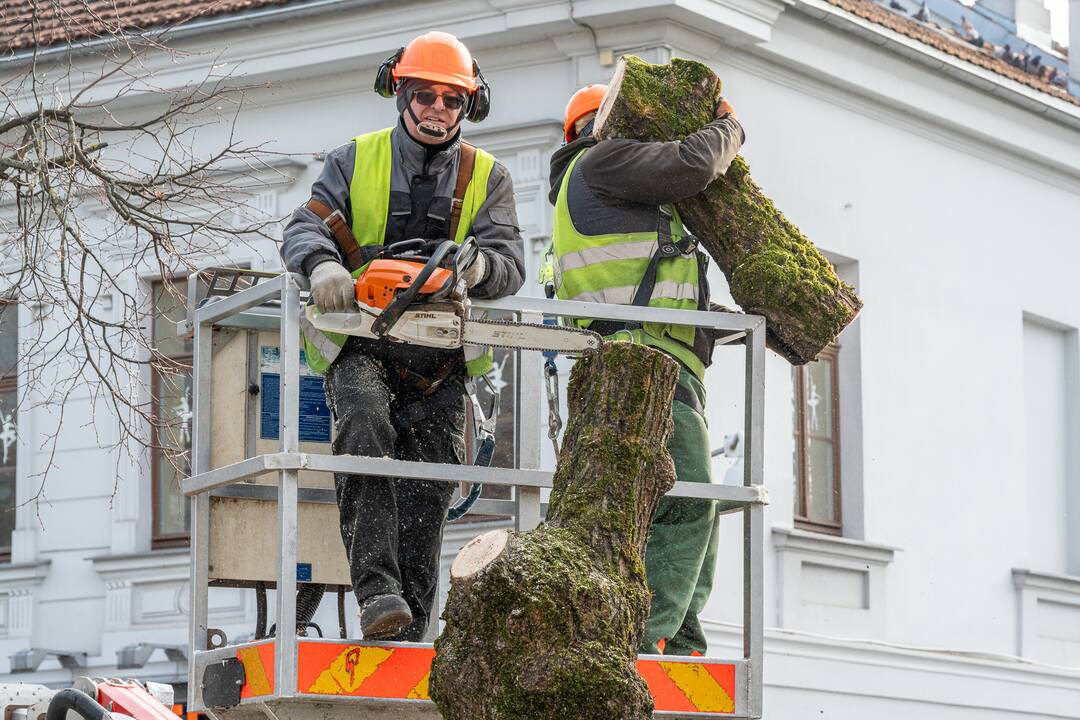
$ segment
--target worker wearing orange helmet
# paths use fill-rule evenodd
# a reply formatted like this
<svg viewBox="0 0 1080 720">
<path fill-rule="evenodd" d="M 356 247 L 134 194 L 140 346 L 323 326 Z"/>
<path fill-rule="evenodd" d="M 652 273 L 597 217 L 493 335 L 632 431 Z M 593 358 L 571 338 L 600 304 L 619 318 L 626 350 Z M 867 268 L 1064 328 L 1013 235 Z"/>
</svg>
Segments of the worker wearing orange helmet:
<svg viewBox="0 0 1080 720">
<path fill-rule="evenodd" d="M 380 96 L 396 99 L 399 118 L 394 127 L 362 135 L 330 152 L 308 202 L 295 212 L 285 231 L 281 252 L 287 269 L 310 277 L 312 300 L 323 313 L 355 309 L 354 278 L 392 242 L 419 239 L 436 243 L 475 237 L 480 252 L 463 274 L 471 297 L 490 298 L 514 294 L 524 277 L 523 251 L 509 171 L 491 155 L 460 140 L 461 121 L 481 122 L 489 111 L 490 89 L 468 49 L 451 34 L 429 31 L 396 52 L 378 69 L 374 88 Z M 446 350 L 319 332 L 301 317 L 307 365 L 324 376 L 327 399 L 334 418 L 333 453 L 455 464 L 464 462 L 464 387 L 466 376 L 483 374 L 490 365 L 490 355 L 466 360 L 461 350 Z M 365 639 L 416 641 L 423 637 L 435 598 L 441 539 L 454 486 L 446 483 L 338 474 L 335 479 L 342 534 L 360 613 L 360 627 Z M 323 588 L 309 586 L 297 597 L 298 625 L 309 622 L 317 607 Z"/>
<path fill-rule="evenodd" d="M 709 309 L 708 259 L 682 225 L 673 203 L 696 194 L 726 171 L 746 137 L 729 103 L 721 99 L 712 121 L 680 142 L 646 142 L 624 139 L 597 140 L 591 132 L 608 87 L 592 84 L 573 94 L 564 116 L 565 145 L 552 156 L 549 199 L 555 207 L 549 288 L 560 299 L 693 310 Z M 654 597 L 640 648 L 641 653 L 704 654 L 708 645 L 698 617 L 710 595 L 716 562 L 719 510 L 716 501 L 688 498 L 663 497 L 654 516 L 645 557 L 647 580 Z M 652 346 L 676 358 L 681 368 L 672 409 L 674 431 L 668 445 L 679 481 L 711 483 L 711 458 L 704 412 L 704 371 L 711 359 L 711 337 L 691 327 L 653 323 L 628 323 L 587 319 L 575 321 L 613 340 L 625 340 Z"/>
</svg>

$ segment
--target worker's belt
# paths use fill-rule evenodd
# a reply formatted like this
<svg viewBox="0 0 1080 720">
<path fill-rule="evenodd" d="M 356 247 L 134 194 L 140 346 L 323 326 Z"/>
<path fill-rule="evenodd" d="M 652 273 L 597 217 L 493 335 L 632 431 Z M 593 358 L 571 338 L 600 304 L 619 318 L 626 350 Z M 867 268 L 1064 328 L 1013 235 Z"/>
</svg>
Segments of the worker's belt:
<svg viewBox="0 0 1080 720">
<path fill-rule="evenodd" d="M 450 354 L 430 378 L 405 368 L 399 368 L 398 372 L 401 379 L 410 383 L 424 396 L 393 413 L 392 423 L 396 430 L 400 432 L 443 409 L 461 401 L 466 391 L 460 373 L 454 374 L 454 369 L 460 367 L 461 361 L 460 355 Z"/>
<path fill-rule="evenodd" d="M 463 380 L 459 378 L 453 378 L 440 383 L 437 389 L 431 393 L 399 409 L 392 414 L 391 422 L 396 431 L 400 433 L 442 410 L 456 404 L 460 405 L 466 393 Z"/>
<path fill-rule="evenodd" d="M 698 398 L 697 394 L 679 383 L 675 385 L 674 399 L 682 403 L 687 406 L 696 413 L 704 418 L 704 410 Z"/>
</svg>

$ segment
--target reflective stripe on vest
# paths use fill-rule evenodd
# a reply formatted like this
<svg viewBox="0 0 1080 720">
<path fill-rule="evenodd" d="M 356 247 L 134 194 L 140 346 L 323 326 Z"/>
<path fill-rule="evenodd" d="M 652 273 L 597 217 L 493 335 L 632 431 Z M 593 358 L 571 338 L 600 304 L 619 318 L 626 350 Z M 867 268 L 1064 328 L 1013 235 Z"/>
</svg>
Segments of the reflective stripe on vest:
<svg viewBox="0 0 1080 720">
<path fill-rule="evenodd" d="M 383 244 L 388 220 L 392 158 L 392 127 L 355 137 L 356 148 L 354 171 L 350 183 L 350 205 L 352 216 L 352 230 L 359 246 Z M 460 244 L 467 237 L 476 216 L 487 197 L 487 188 L 494 161 L 494 157 L 477 147 L 472 177 L 465 193 L 459 225 L 454 241 Z M 302 313 L 300 326 L 304 336 L 304 348 L 310 370 L 324 375 L 346 341 L 347 336 L 335 333 L 322 333 L 309 324 Z M 483 375 L 492 368 L 491 352 L 467 352 L 466 369 L 470 376 Z M 366 265 L 352 272 L 355 278 L 365 269 Z"/>
<path fill-rule="evenodd" d="M 657 230 L 584 236 L 576 227 L 569 211 L 568 188 L 576 163 L 588 149 L 586 148 L 573 159 L 563 177 L 555 205 L 555 219 L 552 243 L 555 259 L 556 296 L 560 299 L 626 305 L 631 304 L 635 293 L 659 244 Z M 691 253 L 661 260 L 657 267 L 656 283 L 647 306 L 685 310 L 698 310 L 699 268 L 695 253 Z M 662 349 L 675 356 L 700 378 L 704 373 L 703 363 L 692 351 L 695 329 L 690 326 L 644 323 L 641 329 L 629 333 L 634 341 Z M 676 242 L 686 235 L 681 222 L 672 207 L 671 235 Z M 591 319 L 574 320 L 578 326 L 589 327 Z"/>
</svg>

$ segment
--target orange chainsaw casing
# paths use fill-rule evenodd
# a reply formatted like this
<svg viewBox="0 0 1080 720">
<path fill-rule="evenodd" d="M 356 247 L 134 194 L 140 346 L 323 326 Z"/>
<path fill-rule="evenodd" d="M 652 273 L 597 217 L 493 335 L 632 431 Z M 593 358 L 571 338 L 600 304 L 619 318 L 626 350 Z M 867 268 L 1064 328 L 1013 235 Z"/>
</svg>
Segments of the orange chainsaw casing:
<svg viewBox="0 0 1080 720">
<path fill-rule="evenodd" d="M 375 259 L 355 281 L 355 294 L 357 301 L 370 307 L 381 309 L 385 309 L 394 298 L 398 291 L 410 287 L 417 276 L 425 266 L 423 262 L 389 259 Z M 418 293 L 424 295 L 433 293 L 443 288 L 452 277 L 452 272 L 444 268 L 435 268 Z"/>
</svg>

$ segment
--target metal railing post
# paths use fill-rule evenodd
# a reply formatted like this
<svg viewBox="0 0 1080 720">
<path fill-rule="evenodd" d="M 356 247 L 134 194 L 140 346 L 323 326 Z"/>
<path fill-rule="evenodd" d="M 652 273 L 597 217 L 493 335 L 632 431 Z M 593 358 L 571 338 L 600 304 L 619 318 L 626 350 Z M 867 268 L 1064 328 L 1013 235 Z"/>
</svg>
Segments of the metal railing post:
<svg viewBox="0 0 1080 720">
<path fill-rule="evenodd" d="M 542 378 L 542 357 L 538 352 L 517 352 L 517 387 L 516 410 L 518 425 L 516 434 L 518 467 L 526 469 L 538 469 L 540 462 L 541 425 L 539 388 L 535 383 Z M 541 488 L 516 486 L 515 490 L 516 508 L 516 530 L 521 531 L 534 529 L 541 522 Z M 523 322 L 543 323 L 543 314 L 536 312 L 521 312 L 520 317 Z"/>
<path fill-rule="evenodd" d="M 279 471 L 278 504 L 278 551 L 279 567 L 276 597 L 277 603 L 275 669 L 275 692 L 281 697 L 294 696 L 297 690 L 296 571 L 298 528 L 298 469 Z M 294 453 L 299 451 L 299 406 L 300 348 L 299 317 L 300 311 L 299 288 L 289 273 L 281 275 L 280 394 L 280 452 Z"/>
<path fill-rule="evenodd" d="M 209 493 L 201 493 L 192 498 L 191 535 L 192 548 L 190 572 L 190 610 L 188 675 L 192 707 L 202 707 L 201 684 L 195 675 L 196 671 L 195 653 L 208 649 L 209 539 Z M 212 415 L 212 323 L 195 323 L 193 347 L 193 431 L 191 457 L 191 476 L 210 471 L 210 435 Z"/>
<path fill-rule="evenodd" d="M 744 588 L 743 615 L 744 656 L 748 662 L 747 705 L 749 716 L 760 717 L 762 709 L 762 685 L 764 610 L 764 544 L 763 507 L 758 503 L 743 508 L 744 536 Z M 765 322 L 763 318 L 759 324 L 748 332 L 746 339 L 745 400 L 745 428 L 744 461 L 745 465 L 744 486 L 762 485 L 763 477 L 765 339 Z"/>
</svg>

